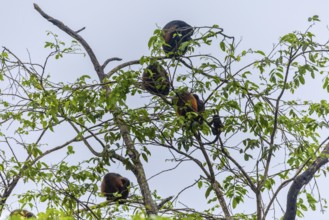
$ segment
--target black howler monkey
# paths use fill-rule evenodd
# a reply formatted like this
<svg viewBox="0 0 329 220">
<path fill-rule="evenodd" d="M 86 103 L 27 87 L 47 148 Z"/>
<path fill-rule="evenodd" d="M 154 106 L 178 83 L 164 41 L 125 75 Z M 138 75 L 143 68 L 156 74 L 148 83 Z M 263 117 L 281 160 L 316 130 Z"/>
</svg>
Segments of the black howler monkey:
<svg viewBox="0 0 329 220">
<path fill-rule="evenodd" d="M 176 109 L 177 114 L 185 117 L 188 112 L 192 112 L 201 113 L 205 111 L 205 106 L 203 101 L 199 99 L 198 95 L 190 93 L 191 92 L 184 92 L 177 93 L 177 96 L 174 98 L 173 103 L 173 104 L 177 106 Z M 194 120 L 202 124 L 203 121 L 201 116 L 199 116 Z"/>
<path fill-rule="evenodd" d="M 215 139 L 213 141 L 206 143 L 203 144 L 208 145 L 216 143 L 219 140 L 221 132 L 224 127 L 224 126 L 221 120 L 219 115 L 218 114 L 214 114 L 216 115 L 213 115 L 213 120 L 212 118 L 211 122 L 207 122 L 212 131 L 213 135 L 215 135 Z"/>
<path fill-rule="evenodd" d="M 213 135 L 219 135 L 221 133 L 224 126 L 221 120 L 219 115 L 213 115 L 213 119 L 211 124 L 213 125 L 211 127 Z"/>
<path fill-rule="evenodd" d="M 169 74 L 167 72 L 160 64 L 156 62 L 148 66 L 144 71 L 142 79 L 143 86 L 146 90 L 152 94 L 159 95 L 163 95 L 165 96 L 169 94 L 170 88 Z"/>
<path fill-rule="evenodd" d="M 185 42 L 191 40 L 191 36 L 192 36 L 194 31 L 192 27 L 190 25 L 183 21 L 179 20 L 175 20 L 168 23 L 164 26 L 162 30 L 163 32 L 163 36 L 165 43 L 163 47 L 164 52 L 170 57 L 176 56 L 179 55 L 183 55 L 187 52 L 187 47 L 182 51 L 178 51 L 180 45 Z"/>
<path fill-rule="evenodd" d="M 101 186 L 101 190 L 102 194 L 106 197 L 108 201 L 112 200 L 113 201 L 117 201 L 123 199 L 127 199 L 129 192 L 130 181 L 126 178 L 116 173 L 107 173 L 104 177 Z M 116 196 L 113 194 L 117 193 L 121 195 L 122 196 Z M 119 204 L 123 204 L 125 202 L 123 201 L 119 201 Z"/>
<path fill-rule="evenodd" d="M 25 218 L 27 219 L 32 218 L 36 218 L 36 217 L 33 213 L 23 209 L 15 209 L 17 210 L 13 210 L 10 214 L 9 216 L 11 217 L 9 219 L 16 217 L 16 219 L 19 217 L 23 217 L 25 220 Z"/>
</svg>

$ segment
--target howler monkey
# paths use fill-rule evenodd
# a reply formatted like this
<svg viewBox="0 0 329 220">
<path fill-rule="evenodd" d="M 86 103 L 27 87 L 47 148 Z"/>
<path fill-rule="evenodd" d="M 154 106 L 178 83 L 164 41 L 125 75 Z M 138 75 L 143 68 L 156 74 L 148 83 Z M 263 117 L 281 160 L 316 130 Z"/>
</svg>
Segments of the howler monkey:
<svg viewBox="0 0 329 220">
<path fill-rule="evenodd" d="M 200 99 L 198 95 L 194 94 L 193 95 L 197 102 L 197 111 L 200 112 L 204 112 L 205 110 L 205 106 L 204 102 Z"/>
<path fill-rule="evenodd" d="M 221 133 L 224 126 L 221 120 L 219 115 L 213 115 L 213 119 L 211 124 L 213 125 L 211 127 L 213 135 L 219 135 Z"/>
<path fill-rule="evenodd" d="M 144 71 L 142 78 L 142 82 L 143 86 L 146 90 L 152 94 L 159 95 L 163 95 L 165 96 L 169 94 L 170 88 L 169 74 L 167 72 L 160 64 L 156 62 L 148 66 Z"/>
<path fill-rule="evenodd" d="M 205 111 L 205 106 L 203 101 L 199 99 L 198 95 L 190 93 L 185 91 L 186 92 L 181 92 L 176 94 L 178 95 L 174 98 L 173 103 L 173 104 L 177 106 L 176 109 L 177 114 L 182 116 L 186 116 L 188 112 L 192 112 L 201 113 Z M 201 116 L 199 116 L 194 120 L 202 124 L 203 121 Z"/>
<path fill-rule="evenodd" d="M 36 217 L 33 213 L 23 209 L 15 209 L 17 210 L 13 210 L 10 214 L 9 216 L 13 218 L 16 217 L 15 219 L 17 219 L 17 217 L 24 217 L 25 220 L 25 218 L 27 219 L 32 218 L 36 218 Z M 9 219 L 11 219 L 10 217 Z"/>
<path fill-rule="evenodd" d="M 214 114 L 216 115 L 213 115 L 213 120 L 212 118 L 211 122 L 207 122 L 212 131 L 213 135 L 215 135 L 215 139 L 214 140 L 207 143 L 203 143 L 206 145 L 214 144 L 215 143 L 219 140 L 221 132 L 224 127 L 224 126 L 221 120 L 219 115 L 218 114 Z"/>
<path fill-rule="evenodd" d="M 178 51 L 180 45 L 185 42 L 191 40 L 191 36 L 192 36 L 194 31 L 192 27 L 190 25 L 183 21 L 179 20 L 173 20 L 165 25 L 162 30 L 163 32 L 163 38 L 165 42 L 164 46 L 163 44 L 163 49 L 166 54 L 170 57 L 182 55 L 186 54 L 187 48 L 186 46 L 183 50 L 184 51 Z"/>
<path fill-rule="evenodd" d="M 126 178 L 116 173 L 107 173 L 104 177 L 101 186 L 101 190 L 102 194 L 106 197 L 108 201 L 117 201 L 123 199 L 127 199 L 129 192 L 130 181 Z M 124 201 L 119 201 L 119 204 L 124 204 Z M 121 194 L 117 196 L 116 197 L 116 193 Z"/>
</svg>

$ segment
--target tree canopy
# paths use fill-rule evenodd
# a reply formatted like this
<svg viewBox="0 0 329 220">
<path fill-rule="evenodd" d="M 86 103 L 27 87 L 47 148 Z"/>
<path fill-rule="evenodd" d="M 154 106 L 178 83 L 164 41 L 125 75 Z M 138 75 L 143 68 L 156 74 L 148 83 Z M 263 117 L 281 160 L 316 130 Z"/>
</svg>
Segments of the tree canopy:
<svg viewBox="0 0 329 220">
<path fill-rule="evenodd" d="M 109 58 L 102 63 L 83 36 L 83 29 L 76 31 L 59 20 L 50 16 L 35 4 L 36 11 L 44 18 L 72 37 L 72 42 L 63 42 L 57 33 L 48 33 L 50 40 L 44 44 L 49 53 L 43 63 L 36 63 L 32 60 L 23 60 L 8 48 L 4 47 L 0 55 L 1 62 L 0 77 L 1 83 L 0 116 L 1 123 L 0 138 L 2 144 L 0 155 L 3 161 L 0 165 L 0 214 L 11 209 L 9 199 L 17 196 L 18 208 L 29 209 L 40 219 L 104 219 L 125 218 L 142 219 L 150 217 L 156 219 L 261 219 L 273 218 L 294 219 L 309 210 L 325 210 L 326 204 L 316 180 L 326 175 L 329 148 L 327 136 L 329 107 L 327 100 L 320 97 L 309 100 L 302 97 L 311 81 L 323 86 L 315 89 L 322 92 L 325 98 L 329 91 L 328 62 L 329 42 L 317 42 L 311 28 L 319 21 L 318 15 L 309 18 L 310 26 L 306 31 L 288 33 L 268 52 L 251 49 L 241 49 L 238 42 L 218 25 L 194 27 L 192 38 L 181 44 L 180 49 L 187 53 L 169 56 L 163 52 L 163 30 L 156 29 L 148 44 L 150 54 L 125 63 L 118 57 Z M 170 169 L 159 168 L 158 175 L 168 175 L 168 188 L 177 183 L 176 167 L 187 164 L 192 172 L 183 175 L 197 174 L 198 178 L 191 182 L 186 181 L 180 193 L 168 196 L 157 194 L 157 188 L 150 187 L 147 167 L 157 165 L 150 160 L 161 161 L 166 160 L 175 165 Z M 82 75 L 73 83 L 53 82 L 48 69 L 49 62 L 60 62 L 69 54 L 80 57 L 83 52 L 94 68 L 94 75 Z M 101 180 L 106 173 L 115 171 L 119 164 L 136 177 L 130 188 L 130 195 L 123 205 L 114 201 L 105 201 L 100 192 Z M 143 74 L 154 63 L 160 64 L 169 75 L 170 95 L 158 95 L 148 92 L 142 82 Z M 204 197 L 196 198 L 199 207 L 191 207 L 180 203 L 180 194 L 191 188 L 205 191 Z M 174 99 L 185 93 L 195 94 L 205 106 L 202 110 L 192 106 L 180 106 Z M 108 63 L 122 62 L 109 71 L 105 71 Z M 207 48 L 217 47 L 218 54 L 207 54 Z M 155 158 L 155 152 L 163 152 Z"/>
</svg>

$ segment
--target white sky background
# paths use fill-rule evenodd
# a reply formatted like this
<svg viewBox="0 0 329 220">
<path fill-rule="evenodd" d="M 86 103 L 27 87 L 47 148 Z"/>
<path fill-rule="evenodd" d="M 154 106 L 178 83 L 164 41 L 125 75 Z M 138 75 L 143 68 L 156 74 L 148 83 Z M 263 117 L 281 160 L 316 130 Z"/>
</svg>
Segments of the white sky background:
<svg viewBox="0 0 329 220">
<path fill-rule="evenodd" d="M 0 46 L 5 46 L 21 57 L 27 58 L 27 48 L 34 62 L 42 62 L 49 51 L 44 48 L 44 42 L 50 39 L 46 35 L 47 30 L 54 32 L 64 41 L 70 42 L 71 38 L 63 32 L 40 16 L 33 8 L 33 3 L 37 3 L 46 13 L 62 21 L 71 28 L 77 30 L 86 27 L 84 31 L 80 33 L 93 49 L 98 59 L 102 62 L 111 57 L 119 57 L 126 61 L 138 59 L 143 55 L 149 55 L 147 43 L 157 25 L 161 27 L 171 20 L 183 20 L 193 26 L 210 26 L 217 23 L 227 35 L 235 36 L 237 41 L 242 40 L 239 49 L 246 49 L 250 48 L 263 50 L 266 54 L 270 51 L 274 43 L 278 42 L 279 37 L 289 32 L 296 30 L 304 31 L 308 26 L 307 18 L 318 14 L 321 21 L 313 31 L 319 39 L 325 40 L 329 38 L 329 32 L 327 28 L 329 21 L 329 1 L 323 0 L 310 1 L 304 0 L 255 0 L 251 1 L 241 0 L 224 1 L 216 0 L 190 1 L 184 0 L 169 0 L 163 1 L 141 0 L 137 1 L 119 0 L 115 1 L 107 0 L 92 1 L 82 0 L 72 0 L 68 1 L 62 0 L 50 1 L 12 0 L 8 1 L 0 0 L 0 19 L 1 23 L 0 38 Z M 59 61 L 50 63 L 48 70 L 53 80 L 57 81 L 71 82 L 81 75 L 88 74 L 97 79 L 89 59 L 78 56 L 67 56 Z M 160 195 L 165 197 L 177 193 L 167 189 L 165 180 L 166 174 L 156 180 L 151 180 L 149 184 L 156 186 Z M 304 219 L 328 219 L 328 212 L 324 216 L 318 212 L 307 212 Z M 329 189 L 326 189 L 328 179 L 321 179 L 323 196 L 329 199 Z M 204 193 L 189 195 L 193 204 L 198 204 L 198 196 L 203 196 Z M 151 161 L 163 160 L 162 155 L 154 153 Z M 147 167 L 148 176 L 155 174 L 158 170 Z M 314 97 L 311 91 L 303 94 L 309 95 L 310 99 Z M 108 69 L 120 63 L 113 62 L 109 65 Z M 187 171 L 192 172 L 190 166 L 181 169 Z M 323 99 L 329 94 L 325 94 L 317 98 Z M 134 179 L 133 175 L 128 173 L 127 177 Z M 197 174 L 192 180 L 198 178 Z"/>
</svg>

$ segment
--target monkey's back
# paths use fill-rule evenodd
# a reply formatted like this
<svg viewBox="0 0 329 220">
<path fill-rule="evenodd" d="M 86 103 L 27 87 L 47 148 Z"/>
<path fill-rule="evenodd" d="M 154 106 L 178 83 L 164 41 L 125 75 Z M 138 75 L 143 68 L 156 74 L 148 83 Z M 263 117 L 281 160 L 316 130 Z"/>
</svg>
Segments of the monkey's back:
<svg viewBox="0 0 329 220">
<path fill-rule="evenodd" d="M 185 22 L 180 20 L 173 20 L 165 25 L 162 30 L 163 30 L 163 38 L 166 44 L 164 46 L 163 44 L 163 49 L 166 54 L 168 54 L 173 53 L 169 56 L 175 56 L 178 50 L 179 46 L 183 43 L 191 40 L 191 36 L 193 35 L 194 31 L 192 27 L 193 26 L 191 26 Z M 182 55 L 186 53 L 187 49 L 187 46 L 186 48 L 178 55 Z"/>
<path fill-rule="evenodd" d="M 16 216 L 17 217 L 24 217 L 24 219 L 27 218 L 27 219 L 32 218 L 36 218 L 36 216 L 32 213 L 24 209 L 18 209 L 14 210 L 11 212 L 9 216 L 12 217 Z"/>
<path fill-rule="evenodd" d="M 170 86 L 169 75 L 165 69 L 158 63 L 155 63 L 151 64 L 144 70 L 142 79 L 144 88 L 149 92 L 152 94 L 159 95 L 168 95 L 170 90 Z"/>
<path fill-rule="evenodd" d="M 102 182 L 101 185 L 101 192 L 107 199 L 108 200 L 116 201 L 122 199 L 127 199 L 128 195 L 129 195 L 129 191 L 128 187 L 130 186 L 130 182 L 127 178 L 123 177 L 119 174 L 115 173 L 107 173 L 104 177 Z M 116 196 L 113 194 L 118 193 L 122 195 L 120 196 Z M 123 202 L 119 203 L 122 204 Z"/>
</svg>

